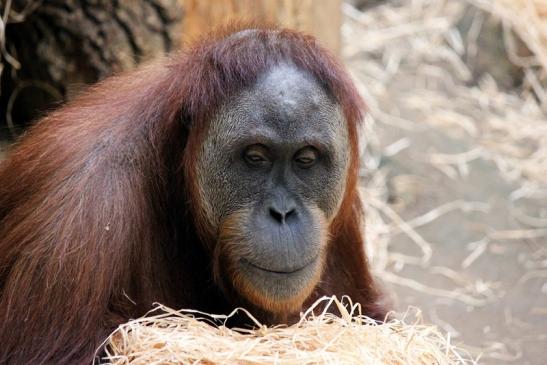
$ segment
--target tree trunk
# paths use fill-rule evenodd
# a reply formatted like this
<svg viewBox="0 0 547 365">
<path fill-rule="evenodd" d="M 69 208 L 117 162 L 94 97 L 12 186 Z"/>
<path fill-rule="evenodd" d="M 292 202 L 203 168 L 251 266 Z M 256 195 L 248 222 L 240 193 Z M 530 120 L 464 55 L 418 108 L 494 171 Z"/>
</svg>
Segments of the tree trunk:
<svg viewBox="0 0 547 365">
<path fill-rule="evenodd" d="M 0 102 L 1 112 L 0 118 L 13 129 L 14 125 L 24 125 L 57 103 L 71 98 L 85 86 L 95 82 L 114 72 L 133 68 L 136 64 L 168 51 L 178 44 L 182 14 L 180 0 L 12 0 L 5 35 L 5 41 L 7 54 L 3 52 L 2 62 L 4 69 L 2 73 Z M 4 11 L 11 2 L 7 0 L 0 0 L 0 10 Z"/>
</svg>

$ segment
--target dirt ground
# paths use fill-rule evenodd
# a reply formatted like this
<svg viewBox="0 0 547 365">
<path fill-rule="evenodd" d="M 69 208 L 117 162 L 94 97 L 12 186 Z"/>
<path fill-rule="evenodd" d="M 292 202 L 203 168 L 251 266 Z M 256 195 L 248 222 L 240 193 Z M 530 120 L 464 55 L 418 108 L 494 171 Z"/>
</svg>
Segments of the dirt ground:
<svg viewBox="0 0 547 365">
<path fill-rule="evenodd" d="M 363 191 L 370 219 L 367 223 L 368 244 L 376 271 L 393 298 L 396 310 L 403 313 L 410 305 L 420 308 L 426 322 L 433 323 L 449 334 L 453 343 L 460 344 L 481 364 L 547 364 L 547 213 L 546 156 L 533 160 L 543 153 L 544 138 L 547 128 L 545 114 L 533 99 L 516 90 L 501 90 L 487 68 L 475 75 L 471 60 L 465 58 L 469 45 L 464 38 L 459 42 L 450 42 L 463 9 L 462 2 L 410 1 L 360 11 L 348 6 L 344 8 L 346 19 L 344 27 L 345 59 L 369 105 L 371 116 L 364 134 L 368 144 L 363 155 Z M 521 170 L 525 164 L 530 164 L 528 173 Z M 528 128 L 527 138 L 520 132 Z M 464 50 L 458 54 L 459 44 Z"/>
<path fill-rule="evenodd" d="M 518 187 L 504 182 L 496 168 L 487 161 L 477 160 L 470 164 L 469 175 L 464 179 L 451 179 L 423 161 L 425 150 L 436 145 L 444 151 L 451 148 L 467 150 L 467 140 L 449 137 L 441 130 L 434 129 L 411 133 L 389 126 L 383 126 L 379 139 L 386 142 L 404 136 L 410 139 L 411 145 L 406 151 L 386 160 L 381 168 L 388 172 L 388 180 L 405 179 L 393 196 L 402 204 L 395 210 L 406 220 L 425 213 L 445 202 L 458 200 L 487 203 L 487 211 L 455 211 L 445 214 L 434 222 L 416 230 L 432 245 L 433 255 L 425 267 L 407 265 L 395 274 L 401 277 L 412 279 L 427 286 L 422 290 L 412 289 L 405 285 L 398 285 L 397 280 L 389 283 L 388 290 L 396 295 L 396 310 L 403 311 L 409 306 L 419 307 L 424 313 L 425 319 L 438 325 L 444 330 L 450 333 L 453 340 L 474 347 L 471 352 L 475 355 L 485 351 L 480 363 L 498 364 L 502 363 L 539 364 L 547 363 L 545 348 L 547 341 L 547 324 L 545 271 L 532 271 L 545 264 L 545 238 L 527 239 L 514 242 L 490 242 L 480 256 L 468 268 L 462 269 L 462 263 L 470 253 L 470 243 L 479 242 L 491 229 L 508 230 L 522 228 L 511 216 L 511 208 L 506 196 Z M 447 290 L 458 286 L 476 286 L 476 292 L 485 291 L 477 302 L 459 297 L 457 293 L 453 298 L 428 292 L 432 287 Z M 406 235 L 398 234 L 393 237 L 390 250 L 412 254 L 416 251 L 415 246 Z M 529 209 L 539 209 L 541 203 L 530 201 L 524 204 Z"/>
</svg>

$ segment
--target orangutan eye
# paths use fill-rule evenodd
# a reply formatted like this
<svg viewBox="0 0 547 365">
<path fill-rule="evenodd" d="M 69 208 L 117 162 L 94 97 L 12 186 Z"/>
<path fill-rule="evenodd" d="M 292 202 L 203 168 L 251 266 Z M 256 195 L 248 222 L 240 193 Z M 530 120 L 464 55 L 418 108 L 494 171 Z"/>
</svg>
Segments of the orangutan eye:
<svg viewBox="0 0 547 365">
<path fill-rule="evenodd" d="M 312 146 L 308 146 L 303 148 L 296 153 L 294 157 L 295 163 L 301 168 L 308 168 L 314 165 L 317 159 L 318 155 L 318 151 Z"/>
<path fill-rule="evenodd" d="M 270 160 L 268 156 L 268 149 L 264 146 L 259 144 L 255 144 L 250 146 L 245 149 L 244 154 L 244 159 L 250 166 L 257 167 L 262 167 L 270 164 Z"/>
</svg>

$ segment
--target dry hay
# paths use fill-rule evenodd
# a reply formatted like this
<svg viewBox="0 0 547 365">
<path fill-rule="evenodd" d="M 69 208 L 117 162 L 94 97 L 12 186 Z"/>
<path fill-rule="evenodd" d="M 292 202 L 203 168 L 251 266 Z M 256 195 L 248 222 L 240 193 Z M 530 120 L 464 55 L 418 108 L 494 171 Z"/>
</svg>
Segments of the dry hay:
<svg viewBox="0 0 547 365">
<path fill-rule="evenodd" d="M 471 149 L 457 154 L 433 150 L 423 156 L 424 160 L 451 178 L 465 181 L 470 169 L 469 164 L 480 159 L 494 163 L 503 178 L 519 186 L 507 198 L 515 208 L 519 199 L 547 198 L 547 126 L 545 112 L 547 104 L 542 84 L 547 66 L 547 16 L 544 5 L 532 0 L 513 1 L 479 0 L 411 0 L 406 1 L 390 1 L 362 12 L 347 4 L 343 7 L 346 19 L 343 29 L 345 59 L 360 91 L 367 102 L 370 111 L 364 132 L 366 143 L 363 159 L 363 191 L 367 214 L 366 234 L 375 269 L 380 276 L 389 281 L 395 280 L 389 266 L 401 268 L 405 265 L 427 266 L 433 254 L 433 245 L 422 237 L 415 229 L 434 222 L 441 216 L 455 210 L 489 212 L 490 206 L 482 202 L 450 201 L 418 217 L 404 221 L 388 203 L 389 194 L 386 173 L 379 166 L 382 159 L 404 151 L 410 147 L 410 141 L 404 138 L 384 147 L 377 134 L 382 125 L 394 126 L 402 130 L 415 131 L 431 128 L 464 137 Z M 519 59 L 526 78 L 522 90 L 506 91 L 499 88 L 494 78 L 486 72 L 474 81 L 472 71 L 465 61 L 465 55 L 481 52 L 475 43 L 482 30 L 485 13 L 478 14 L 470 36 L 464 39 L 457 26 L 468 6 L 475 6 L 503 21 L 507 56 L 511 61 Z M 502 231 L 491 230 L 481 241 L 469 243 L 473 250 L 462 264 L 462 269 L 471 265 L 489 242 L 547 237 L 547 217 L 524 215 L 516 207 L 513 211 L 516 220 L 524 225 L 522 230 Z M 480 292 L 475 288 L 458 288 L 442 294 L 473 306 L 484 305 L 490 296 L 490 291 Z M 417 245 L 418 254 L 414 256 L 389 250 L 391 237 L 400 232 L 405 234 Z M 513 53 L 511 38 L 517 34 L 533 53 L 525 62 Z M 433 292 L 420 284 L 406 282 L 419 291 Z M 412 175 L 400 183 L 408 189 L 412 186 Z M 400 82 L 413 85 L 400 91 Z M 394 186 L 398 181 L 389 181 Z"/>
<path fill-rule="evenodd" d="M 544 77 L 547 69 L 547 3 L 543 0 L 469 0 L 475 5 L 499 17 L 506 25 L 506 31 L 511 30 L 516 33 L 519 37 L 533 53 L 533 57 L 527 58 L 520 58 L 513 53 L 510 55 L 513 62 L 522 67 L 527 68 L 535 66 L 540 66 L 543 70 L 542 74 Z M 509 43 L 507 45 L 510 49 L 513 45 Z M 505 33 L 506 37 L 511 35 Z"/>
<path fill-rule="evenodd" d="M 400 320 L 392 319 L 384 324 L 378 324 L 360 314 L 359 305 L 352 305 L 348 298 L 339 299 L 324 297 L 315 303 L 307 312 L 302 314 L 299 322 L 292 326 L 267 327 L 259 323 L 250 313 L 240 308 L 256 325 L 257 329 L 230 329 L 222 325 L 231 315 L 213 315 L 191 310 L 176 311 L 160 305 L 146 316 L 120 326 L 109 338 L 106 348 L 107 356 L 102 360 L 114 365 L 131 364 L 236 364 L 369 364 L 415 365 L 438 364 L 468 364 L 475 363 L 452 344 L 449 337 L 444 336 L 434 327 L 421 324 L 421 317 L 419 311 L 409 312 Z M 335 316 L 324 311 L 317 315 L 312 315 L 313 309 L 322 304 L 341 310 L 341 317 Z"/>
<path fill-rule="evenodd" d="M 344 57 L 353 77 L 369 108 L 364 134 L 363 168 L 361 172 L 367 221 L 365 227 L 368 249 L 376 275 L 385 281 L 426 295 L 430 299 L 445 303 L 459 302 L 470 308 L 486 306 L 496 302 L 504 292 L 499 283 L 487 281 L 466 269 L 476 264 L 480 256 L 510 242 L 525 244 L 537 243 L 537 251 L 527 264 L 537 269 L 522 277 L 519 282 L 527 281 L 532 277 L 547 277 L 544 243 L 547 239 L 547 208 L 532 213 L 521 211 L 519 205 L 522 201 L 547 199 L 547 101 L 545 92 L 547 64 L 547 14 L 544 0 L 391 0 L 362 12 L 348 4 L 344 4 L 345 23 L 343 27 Z M 505 197 L 511 214 L 520 229 L 508 229 L 484 226 L 483 236 L 475 241 L 459 243 L 469 252 L 464 259 L 450 267 L 438 266 L 436 242 L 430 242 L 420 234 L 423 227 L 436 224 L 439 218 L 454 211 L 500 214 L 493 210 L 489 201 L 466 201 L 447 196 L 440 206 L 417 216 L 401 217 L 405 210 L 389 202 L 391 190 L 408 192 L 423 181 L 412 173 L 391 177 L 381 162 L 400 153 L 413 153 L 422 157 L 422 161 L 454 180 L 454 184 L 468 184 L 472 164 L 479 159 L 498 168 L 500 178 L 516 188 Z M 487 70 L 477 78 L 466 58 L 469 54 L 479 55 L 487 51 L 477 45 L 477 40 L 483 33 L 487 16 L 501 21 L 507 60 L 521 68 L 524 75 L 523 86 L 511 90 L 503 89 L 493 76 L 497 61 L 491 64 L 492 74 Z M 387 127 L 412 132 L 434 129 L 464 142 L 468 149 L 458 154 L 438 147 L 421 150 L 411 139 L 404 137 L 389 144 L 382 140 L 381 130 Z M 516 344 L 500 336 L 493 341 L 474 344 L 473 353 L 487 359 L 514 361 L 522 355 Z M 407 265 L 416 267 L 430 275 L 440 275 L 450 279 L 451 285 L 435 286 L 398 273 Z M 470 34 L 464 37 L 457 25 L 468 7 L 478 8 Z M 416 245 L 412 251 L 399 252 L 393 247 L 394 237 L 402 232 Z M 433 311 L 427 316 L 456 338 L 461 333 L 451 325 L 464 326 L 443 322 Z M 516 53 L 516 39 L 520 39 L 532 53 L 524 59 Z M 512 319 L 501 318 L 510 328 Z"/>
</svg>

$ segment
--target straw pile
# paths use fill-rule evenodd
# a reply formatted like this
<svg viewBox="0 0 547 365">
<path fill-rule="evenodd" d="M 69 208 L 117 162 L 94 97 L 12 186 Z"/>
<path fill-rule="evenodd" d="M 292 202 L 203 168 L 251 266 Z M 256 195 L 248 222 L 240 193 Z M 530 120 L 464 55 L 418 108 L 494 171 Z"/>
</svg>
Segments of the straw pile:
<svg viewBox="0 0 547 365">
<path fill-rule="evenodd" d="M 159 305 L 146 317 L 132 321 L 119 327 L 108 339 L 106 362 L 113 365 L 132 364 L 292 364 L 390 364 L 394 365 L 433 364 L 472 364 L 450 343 L 450 339 L 440 334 L 435 327 L 420 324 L 420 313 L 408 314 L 401 320 L 393 320 L 379 325 L 360 314 L 358 305 L 352 305 L 348 298 L 339 299 L 324 297 L 317 302 L 305 313 L 301 314 L 301 320 L 293 326 L 267 327 L 262 325 L 247 312 L 241 309 L 256 325 L 256 329 L 230 329 L 220 324 L 232 315 L 220 316 L 185 310 L 177 311 Z M 341 318 L 325 312 L 312 316 L 313 309 L 322 304 L 341 310 Z M 414 323 L 406 324 L 410 319 Z"/>
<path fill-rule="evenodd" d="M 547 17 L 545 2 L 530 0 L 415 0 L 389 2 L 363 12 L 347 4 L 343 7 L 346 19 L 343 29 L 345 60 L 369 108 L 366 125 L 362 175 L 367 216 L 366 235 L 371 245 L 367 246 L 376 272 L 385 280 L 411 287 L 418 291 L 458 300 L 473 306 L 483 306 L 492 296 L 491 291 L 477 290 L 478 285 L 444 291 L 429 289 L 427 285 L 396 277 L 390 267 L 400 270 L 406 265 L 425 267 L 431 262 L 434 244 L 423 238 L 416 229 L 436 222 L 438 218 L 454 211 L 490 211 L 490 205 L 480 202 L 450 200 L 420 216 L 404 220 L 388 202 L 389 195 L 388 186 L 412 189 L 413 181 L 411 175 L 401 177 L 400 181 L 388 181 L 388 172 L 379 167 L 382 161 L 404 151 L 414 150 L 423 155 L 423 160 L 455 181 L 464 184 L 471 164 L 479 160 L 494 163 L 503 179 L 519 187 L 507 196 L 516 220 L 525 226 L 522 230 L 496 231 L 492 227 L 483 239 L 470 245 L 473 250 L 459 268 L 452 269 L 455 277 L 459 269 L 468 267 L 479 257 L 490 242 L 511 241 L 547 236 L 547 219 L 540 215 L 528 216 L 517 208 L 522 199 L 545 199 L 547 195 L 547 129 L 545 113 L 547 109 L 547 95 L 544 89 L 547 66 Z M 485 53 L 477 44 L 489 17 L 501 20 L 503 32 L 499 36 L 506 45 L 506 60 L 499 59 L 491 64 L 492 72 L 497 64 L 508 60 L 520 67 L 524 76 L 523 85 L 513 90 L 503 90 L 488 70 L 477 76 L 467 60 Z M 411 133 L 431 129 L 465 140 L 470 149 L 460 153 L 439 152 L 432 146 L 424 152 L 407 137 L 386 146 L 379 135 L 387 126 Z M 418 254 L 399 253 L 390 249 L 391 237 L 404 233 L 416 246 Z M 458 25 L 469 6 L 482 10 L 476 13 L 471 31 L 464 37 Z M 518 56 L 514 47 L 515 36 L 526 45 L 532 53 L 525 59 Z"/>
<path fill-rule="evenodd" d="M 511 338 L 509 331 L 517 338 L 525 336 L 525 330 L 512 332 L 517 321 L 502 313 L 512 313 L 514 304 L 504 296 L 513 287 L 513 280 L 524 284 L 532 277 L 547 278 L 545 255 L 547 233 L 547 197 L 547 102 L 545 90 L 547 70 L 547 14 L 544 0 L 392 0 L 362 11 L 345 3 L 343 8 L 346 19 L 343 28 L 345 61 L 369 107 L 366 125 L 361 175 L 367 222 L 365 226 L 369 256 L 376 274 L 403 298 L 413 295 L 423 307 L 425 317 L 434 322 L 454 338 L 474 345 L 467 350 L 485 362 L 518 361 L 533 345 Z M 533 246 L 534 256 L 525 259 L 526 267 L 535 269 L 506 282 L 493 277 L 481 264 L 497 255 L 496 249 Z M 454 187 L 474 184 L 472 178 L 484 166 L 497 170 L 497 180 L 488 183 L 506 198 L 497 202 L 465 193 Z M 503 329 L 484 340 L 475 335 L 468 324 L 480 322 L 487 328 L 478 308 L 492 305 L 494 311 L 506 307 L 496 315 Z M 495 68 L 506 63 L 515 65 L 521 75 L 520 84 L 503 88 Z M 453 247 L 461 247 L 462 256 L 450 256 L 442 242 L 443 225 L 458 225 L 464 234 L 452 237 Z M 444 184 L 453 188 L 443 191 L 458 192 L 428 200 L 427 190 L 437 181 L 428 177 L 429 173 L 445 175 Z M 455 322 L 436 311 L 440 306 L 452 307 L 455 314 L 462 305 L 467 309 L 465 322 Z M 482 217 L 478 227 L 476 217 L 510 215 L 511 223 L 495 224 Z M 489 37 L 501 43 L 504 53 L 488 54 L 494 47 L 484 47 L 483 41 Z M 432 144 L 429 139 L 420 139 L 420 133 L 444 137 L 455 145 Z M 537 332 L 529 338 L 546 341 L 539 325 L 529 324 Z M 401 155 L 412 156 L 412 166 L 397 164 Z M 474 67 L 473 61 L 482 58 L 488 60 L 479 73 Z M 466 15 L 471 26 L 467 34 L 460 25 Z M 522 42 L 529 49 L 528 55 L 517 52 Z M 545 313 L 544 305 L 534 311 Z"/>
</svg>

